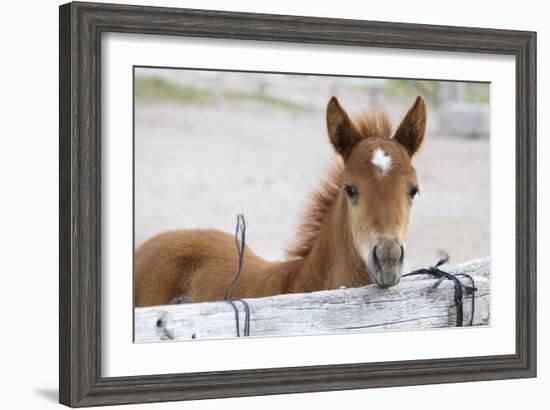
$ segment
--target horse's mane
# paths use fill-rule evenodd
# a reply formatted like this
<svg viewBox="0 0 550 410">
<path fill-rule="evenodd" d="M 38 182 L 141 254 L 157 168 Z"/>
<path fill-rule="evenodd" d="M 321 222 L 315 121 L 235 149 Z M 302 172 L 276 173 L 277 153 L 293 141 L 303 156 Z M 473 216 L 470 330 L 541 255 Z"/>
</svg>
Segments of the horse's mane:
<svg viewBox="0 0 550 410">
<path fill-rule="evenodd" d="M 288 258 L 303 258 L 309 255 L 318 237 L 322 223 L 327 213 L 332 207 L 340 191 L 342 183 L 342 174 L 345 166 L 339 157 L 332 165 L 327 177 L 322 183 L 319 189 L 312 194 L 310 201 L 310 205 L 307 211 L 303 216 L 302 221 L 298 229 L 296 239 L 289 249 L 285 252 Z M 372 114 L 363 114 L 355 118 L 353 122 L 363 138 L 373 137 L 386 138 L 390 138 L 392 131 L 392 126 L 388 116 L 383 112 Z"/>
</svg>

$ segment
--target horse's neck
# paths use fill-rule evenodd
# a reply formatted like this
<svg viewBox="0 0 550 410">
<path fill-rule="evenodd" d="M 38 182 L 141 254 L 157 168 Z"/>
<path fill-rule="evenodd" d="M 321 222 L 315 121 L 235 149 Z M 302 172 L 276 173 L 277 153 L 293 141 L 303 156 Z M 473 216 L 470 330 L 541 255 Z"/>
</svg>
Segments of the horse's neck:
<svg viewBox="0 0 550 410">
<path fill-rule="evenodd" d="M 347 220 L 346 203 L 345 198 L 339 197 L 335 202 L 332 209 L 330 209 L 322 223 L 319 235 L 310 253 L 305 259 L 296 281 L 296 285 L 300 291 L 308 291 L 326 289 L 334 289 L 341 286 L 350 287 L 365 285 L 370 282 L 365 266 L 361 259 L 353 247 L 350 228 Z"/>
</svg>

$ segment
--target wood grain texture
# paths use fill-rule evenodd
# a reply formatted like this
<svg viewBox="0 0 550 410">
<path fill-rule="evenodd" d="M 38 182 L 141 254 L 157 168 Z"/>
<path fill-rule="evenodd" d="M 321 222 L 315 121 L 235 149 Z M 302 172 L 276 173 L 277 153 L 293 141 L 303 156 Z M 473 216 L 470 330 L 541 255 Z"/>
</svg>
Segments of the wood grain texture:
<svg viewBox="0 0 550 410">
<path fill-rule="evenodd" d="M 60 402 L 70 406 L 84 406 L 333 390 L 524 377 L 533 377 L 536 373 L 536 85 L 536 33 L 531 32 L 288 16 L 86 3 L 70 3 L 60 7 L 60 319 Z M 107 378 L 101 376 L 101 307 L 100 303 L 101 291 L 101 97 L 100 93 L 101 35 L 108 32 L 117 32 L 337 45 L 502 54 L 513 55 L 516 59 L 517 136 L 516 173 L 517 212 L 516 217 L 516 353 L 508 355 L 445 359 L 230 371 L 186 374 Z"/>
<path fill-rule="evenodd" d="M 386 289 L 373 285 L 363 287 L 314 292 L 302 294 L 290 294 L 246 300 L 250 308 L 250 336 L 278 336 L 345 333 L 364 331 L 399 330 L 414 330 L 456 326 L 456 307 L 454 303 L 454 283 L 444 280 L 437 289 L 432 288 L 438 280 L 429 275 L 422 276 L 404 278 L 398 286 Z M 237 337 L 235 311 L 227 302 L 196 303 L 135 308 L 135 342 L 149 342 L 167 340 L 194 340 Z M 490 258 L 483 258 L 443 269 L 450 273 L 468 273 L 475 281 L 476 291 L 473 326 L 490 325 Z M 471 317 L 471 296 L 465 296 L 463 304 L 464 316 L 463 325 L 468 325 Z M 239 321 L 240 335 L 244 334 L 244 306 L 238 302 L 234 302 L 239 311 Z M 464 285 L 470 285 L 466 279 Z"/>
</svg>

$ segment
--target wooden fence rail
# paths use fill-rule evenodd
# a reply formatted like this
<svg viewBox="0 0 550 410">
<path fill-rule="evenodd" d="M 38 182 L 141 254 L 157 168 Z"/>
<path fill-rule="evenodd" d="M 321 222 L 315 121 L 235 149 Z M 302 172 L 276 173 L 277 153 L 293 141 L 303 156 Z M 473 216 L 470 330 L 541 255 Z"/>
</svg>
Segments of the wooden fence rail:
<svg viewBox="0 0 550 410">
<path fill-rule="evenodd" d="M 382 289 L 374 285 L 369 286 L 299 294 L 290 294 L 246 300 L 250 307 L 250 336 L 276 336 L 387 330 L 412 330 L 456 326 L 456 308 L 454 304 L 454 287 L 452 281 L 444 280 L 438 288 L 433 288 L 436 279 L 428 275 L 403 278 L 399 285 L 388 289 Z M 183 340 L 236 337 L 235 312 L 230 304 L 223 302 L 194 303 L 140 308 L 135 308 L 135 342 L 147 342 L 165 340 Z M 486 257 L 453 266 L 441 266 L 444 271 L 455 274 L 466 273 L 472 276 L 476 284 L 474 326 L 488 325 L 490 318 L 490 259 Z M 469 323 L 471 312 L 471 295 L 464 295 L 464 324 Z M 234 302 L 239 309 L 241 335 L 244 330 L 244 307 L 240 302 Z"/>
</svg>

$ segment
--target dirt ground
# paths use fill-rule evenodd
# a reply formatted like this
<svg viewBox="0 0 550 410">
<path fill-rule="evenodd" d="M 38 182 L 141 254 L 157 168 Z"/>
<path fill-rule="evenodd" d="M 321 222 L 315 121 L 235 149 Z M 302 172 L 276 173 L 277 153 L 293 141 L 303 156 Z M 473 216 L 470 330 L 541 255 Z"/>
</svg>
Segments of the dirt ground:
<svg viewBox="0 0 550 410">
<path fill-rule="evenodd" d="M 237 212 L 244 213 L 247 223 L 247 244 L 259 255 L 271 260 L 282 259 L 285 249 L 291 241 L 310 194 L 324 177 L 326 170 L 334 155 L 326 134 L 323 111 L 305 112 L 255 105 L 225 103 L 205 106 L 143 103 L 137 102 L 135 117 L 135 244 L 161 231 L 184 228 L 214 228 L 234 232 Z M 414 162 L 418 174 L 421 192 L 414 204 L 411 218 L 405 270 L 434 264 L 440 251 L 448 252 L 453 263 L 489 255 L 490 206 L 489 143 L 488 139 L 471 139 L 434 135 L 428 132 L 424 145 Z"/>
</svg>

